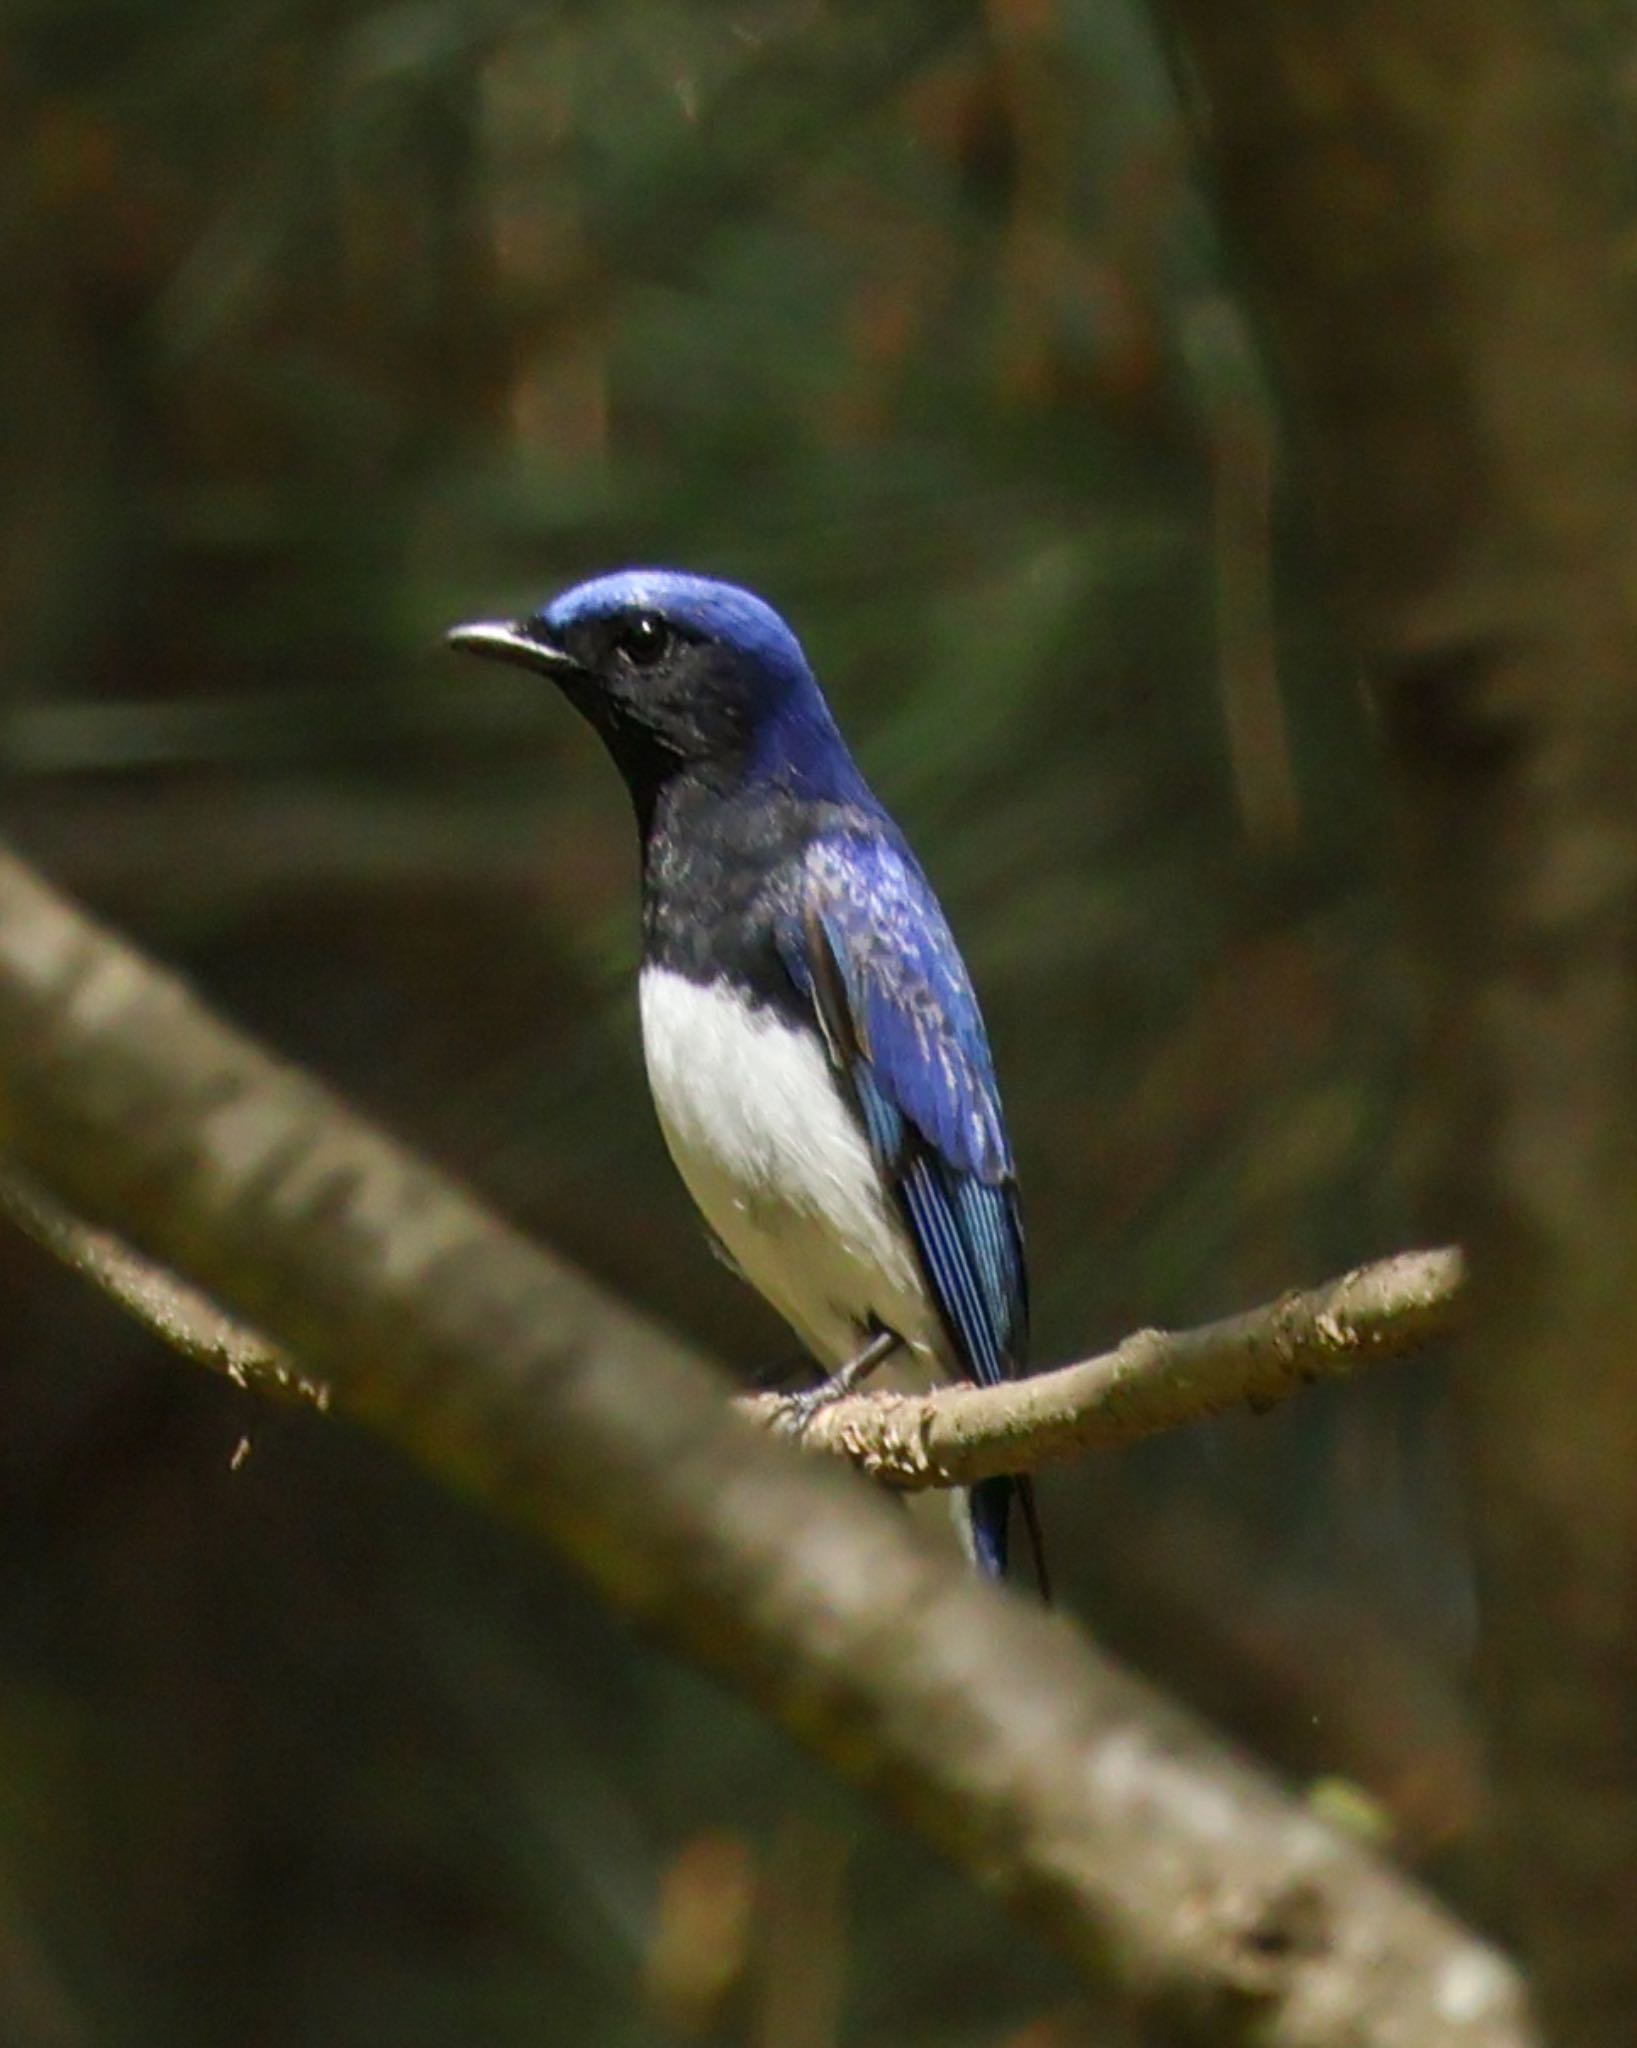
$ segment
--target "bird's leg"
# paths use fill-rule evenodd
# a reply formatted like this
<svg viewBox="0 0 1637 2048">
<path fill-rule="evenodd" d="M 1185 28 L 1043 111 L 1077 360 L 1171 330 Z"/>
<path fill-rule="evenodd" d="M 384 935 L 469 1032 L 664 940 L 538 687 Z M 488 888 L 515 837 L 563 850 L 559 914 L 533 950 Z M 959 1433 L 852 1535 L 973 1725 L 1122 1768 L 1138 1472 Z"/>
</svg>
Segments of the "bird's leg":
<svg viewBox="0 0 1637 2048">
<path fill-rule="evenodd" d="M 818 1412 L 854 1391 L 903 1341 L 893 1330 L 877 1330 L 857 1353 L 817 1386 L 786 1395 L 782 1399 L 775 1423 L 780 1432 L 799 1439 Z"/>
</svg>

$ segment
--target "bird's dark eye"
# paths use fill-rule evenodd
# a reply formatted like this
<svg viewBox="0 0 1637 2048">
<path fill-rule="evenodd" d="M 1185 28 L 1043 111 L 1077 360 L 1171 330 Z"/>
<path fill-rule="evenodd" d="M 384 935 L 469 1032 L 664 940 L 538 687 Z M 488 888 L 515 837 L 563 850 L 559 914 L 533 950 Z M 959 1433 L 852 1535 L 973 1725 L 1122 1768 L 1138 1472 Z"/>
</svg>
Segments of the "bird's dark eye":
<svg viewBox="0 0 1637 2048">
<path fill-rule="evenodd" d="M 669 646 L 670 634 L 664 622 L 654 613 L 638 612 L 621 624 L 615 643 L 618 652 L 634 665 L 642 667 L 651 666 L 663 656 Z"/>
</svg>

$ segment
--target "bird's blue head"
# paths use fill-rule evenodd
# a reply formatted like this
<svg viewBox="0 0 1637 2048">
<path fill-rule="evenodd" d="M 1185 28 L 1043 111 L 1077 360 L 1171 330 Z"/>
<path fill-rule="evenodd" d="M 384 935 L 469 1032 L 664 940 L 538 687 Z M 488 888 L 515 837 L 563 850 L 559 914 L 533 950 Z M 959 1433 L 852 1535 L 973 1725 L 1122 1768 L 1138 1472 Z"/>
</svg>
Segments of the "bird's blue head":
<svg viewBox="0 0 1637 2048">
<path fill-rule="evenodd" d="M 640 815 L 648 815 L 657 791 L 680 772 L 692 772 L 725 787 L 754 781 L 821 798 L 855 800 L 864 788 L 798 641 L 781 617 L 755 594 L 734 585 L 666 569 L 633 569 L 606 575 L 570 588 L 526 620 L 459 626 L 448 635 L 452 645 L 551 676 L 600 732 L 630 787 Z"/>
</svg>

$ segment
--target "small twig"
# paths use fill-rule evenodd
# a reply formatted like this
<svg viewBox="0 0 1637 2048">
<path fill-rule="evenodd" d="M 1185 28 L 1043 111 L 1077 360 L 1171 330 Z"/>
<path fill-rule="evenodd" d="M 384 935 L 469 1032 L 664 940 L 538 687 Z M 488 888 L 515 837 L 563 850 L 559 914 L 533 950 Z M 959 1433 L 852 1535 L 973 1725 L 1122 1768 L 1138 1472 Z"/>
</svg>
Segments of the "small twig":
<svg viewBox="0 0 1637 2048">
<path fill-rule="evenodd" d="M 304 1374 L 274 1342 L 220 1310 L 207 1296 L 165 1268 L 134 1251 L 113 1234 L 82 1222 L 29 1177 L 11 1167 L 0 1168 L 0 1211 L 43 1248 L 81 1275 L 152 1333 L 183 1356 L 225 1375 L 244 1389 L 275 1397 L 309 1402 L 323 1410 L 329 1406 L 329 1388 Z"/>
<path fill-rule="evenodd" d="M 1363 1365 L 1408 1352 L 1448 1332 L 1455 1322 L 1463 1281 L 1462 1254 L 1450 1248 L 1398 1254 L 1252 1311 L 1184 1333 L 1138 1331 L 1110 1353 L 993 1388 L 952 1388 L 920 1396 L 862 1391 L 815 1411 L 800 1439 L 804 1447 L 844 1455 L 886 1483 L 907 1489 L 969 1484 L 997 1473 L 1025 1471 L 1243 1406 L 1262 1411 L 1320 1379 L 1346 1377 Z M 783 1397 L 760 1392 L 735 1404 L 759 1425 L 777 1427 Z"/>
</svg>

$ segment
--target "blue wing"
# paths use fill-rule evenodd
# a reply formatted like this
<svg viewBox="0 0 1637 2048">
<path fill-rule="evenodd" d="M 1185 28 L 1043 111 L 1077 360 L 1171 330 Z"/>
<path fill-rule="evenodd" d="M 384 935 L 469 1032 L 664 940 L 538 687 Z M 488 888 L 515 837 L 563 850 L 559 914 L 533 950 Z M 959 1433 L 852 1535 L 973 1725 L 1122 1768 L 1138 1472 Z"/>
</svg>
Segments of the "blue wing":
<svg viewBox="0 0 1637 2048">
<path fill-rule="evenodd" d="M 779 935 L 781 954 L 796 985 L 812 1002 L 836 1065 L 847 1078 L 874 1153 L 895 1190 L 928 1285 L 960 1363 L 976 1382 L 991 1386 L 1022 1365 L 1027 1343 L 1027 1288 L 1015 1177 L 987 1040 L 971 984 L 935 896 L 912 859 L 898 843 L 878 837 L 839 833 L 808 850 L 798 903 Z M 975 1489 L 974 1516 L 981 1550 L 993 1569 L 1003 1565 L 1009 1481 L 999 1480 Z"/>
<path fill-rule="evenodd" d="M 1022 1361 L 1027 1335 L 1026 1281 L 1013 1165 L 984 1027 L 963 963 L 931 889 L 907 853 L 890 841 L 848 834 L 821 841 L 806 856 L 798 914 L 780 933 L 781 950 L 794 981 L 811 998 L 834 1060 L 851 1085 L 873 1150 L 900 1197 L 927 1280 L 961 1363 L 979 1384 L 995 1384 Z"/>
</svg>

